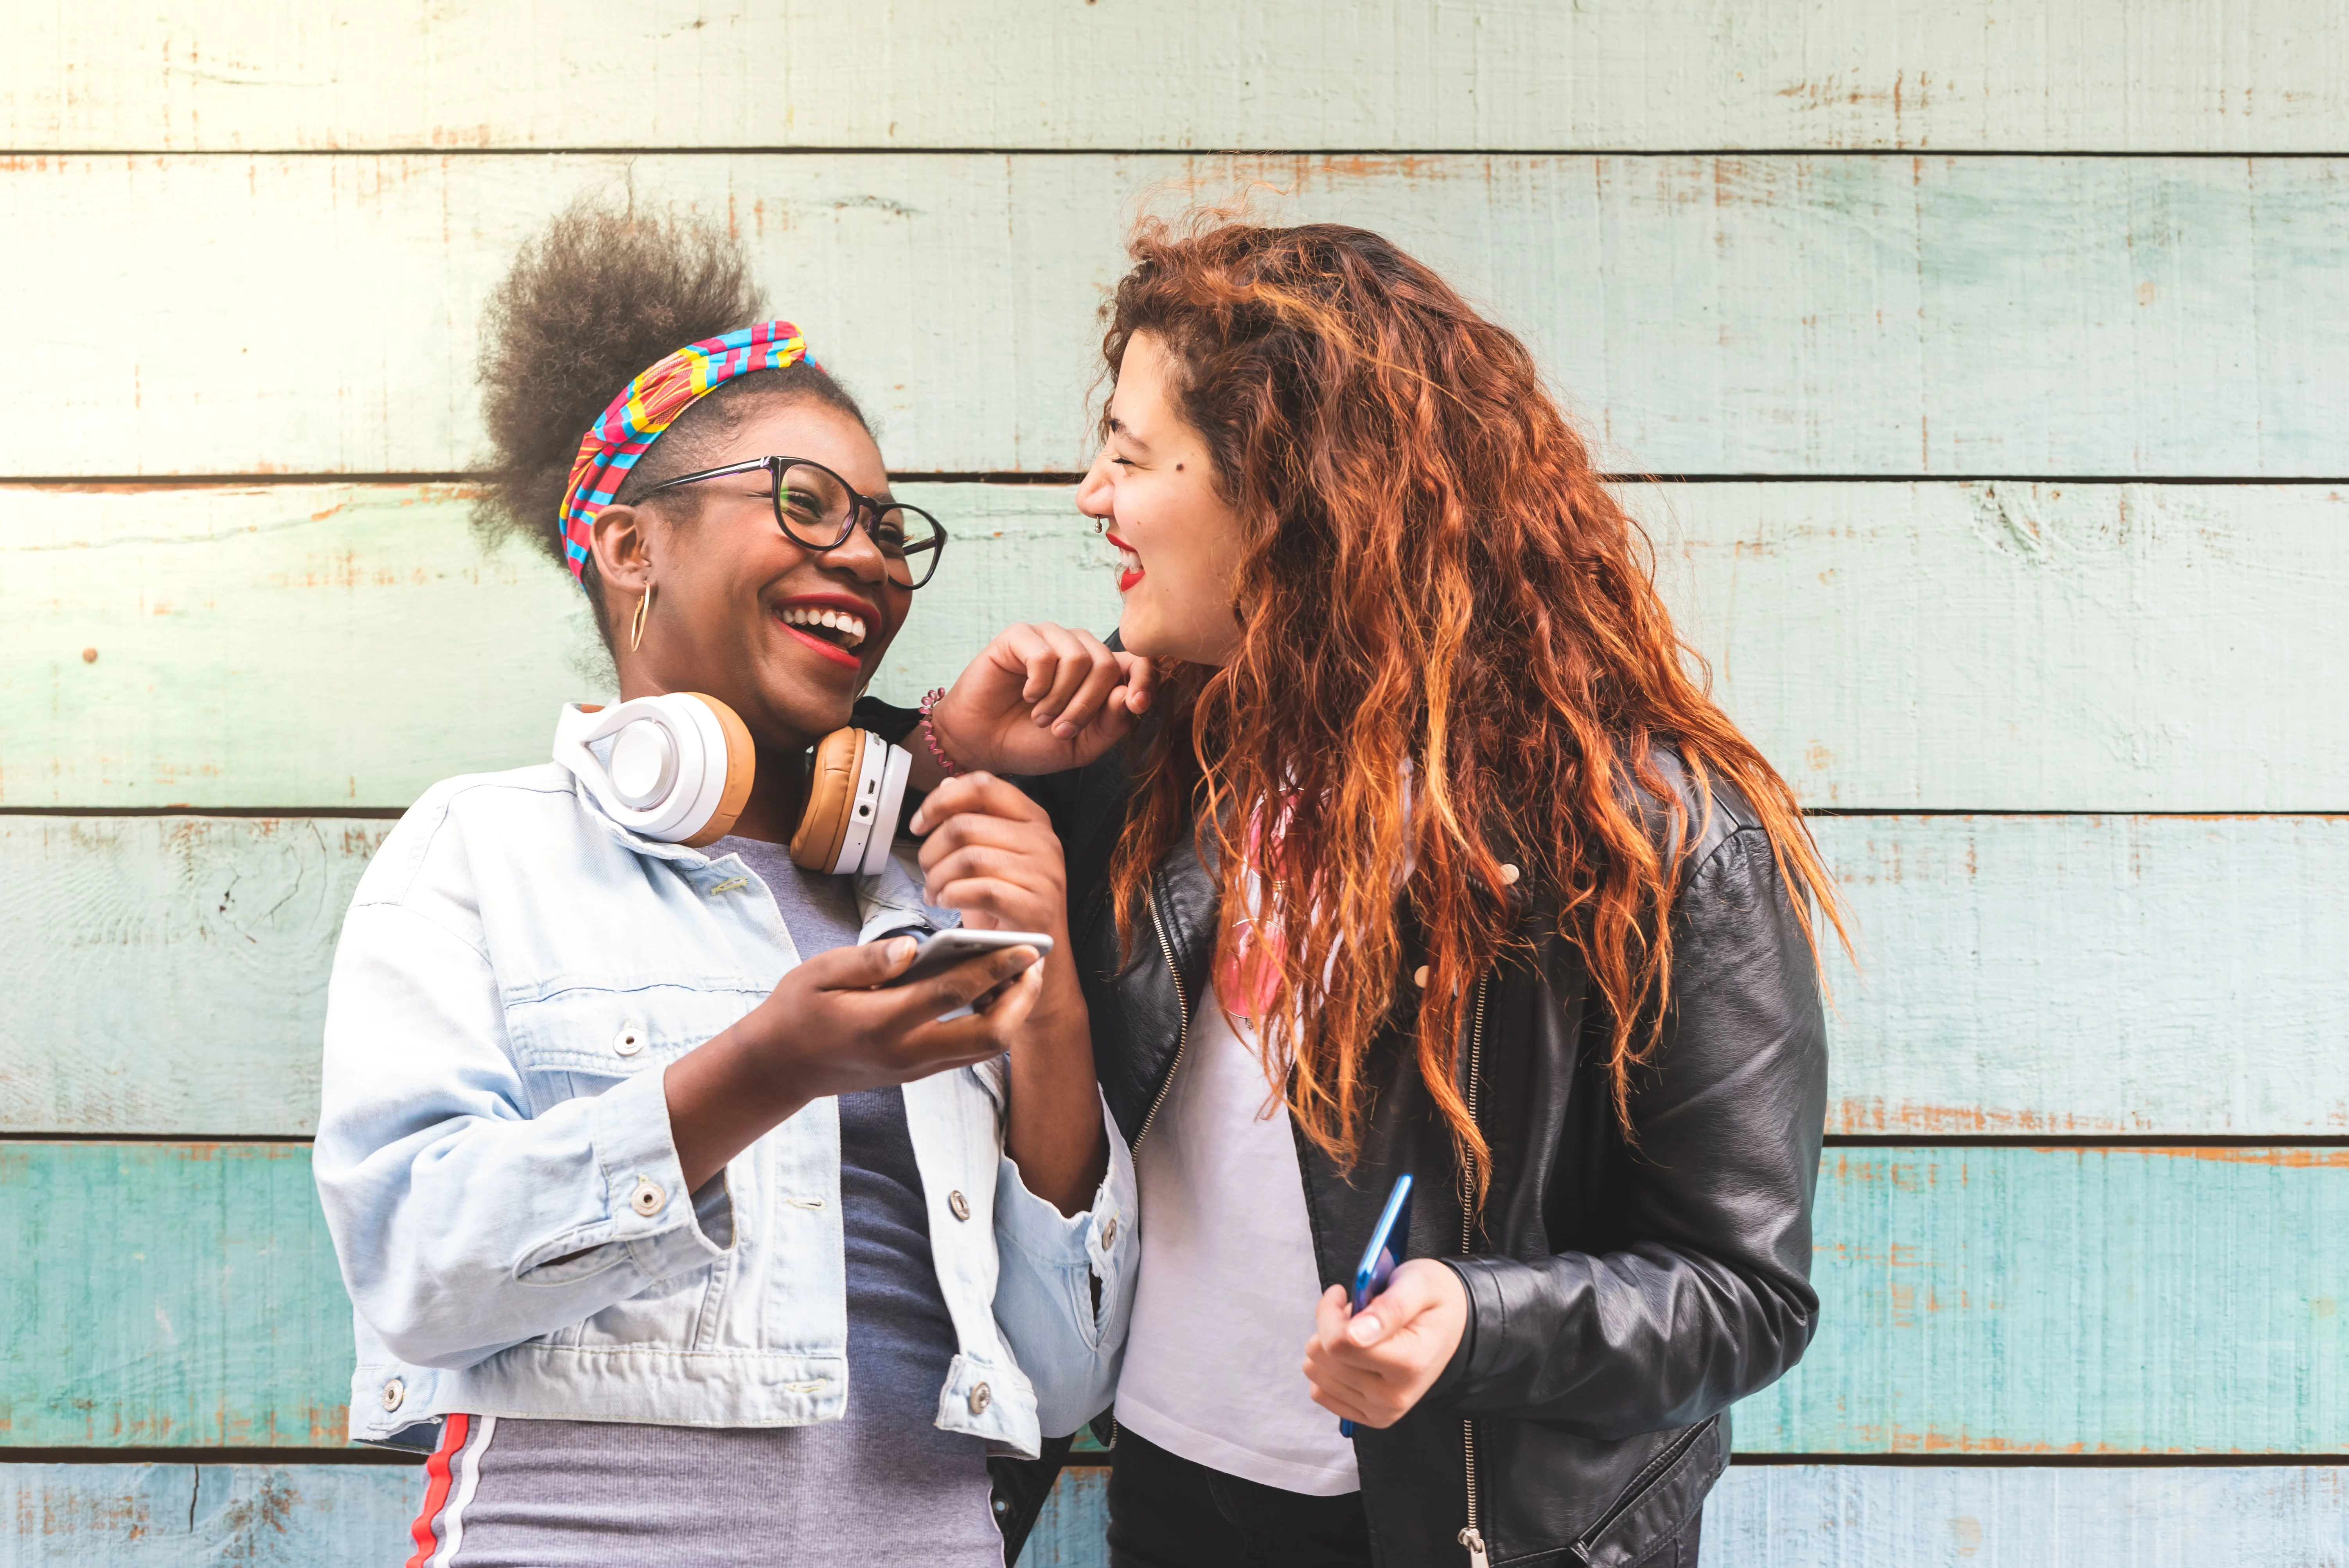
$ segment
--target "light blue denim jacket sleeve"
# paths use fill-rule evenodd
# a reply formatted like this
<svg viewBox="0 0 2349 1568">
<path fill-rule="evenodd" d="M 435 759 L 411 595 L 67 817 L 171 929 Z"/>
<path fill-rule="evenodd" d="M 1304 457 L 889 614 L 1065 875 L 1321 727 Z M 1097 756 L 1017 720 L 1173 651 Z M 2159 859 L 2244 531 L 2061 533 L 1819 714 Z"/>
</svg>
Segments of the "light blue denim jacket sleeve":
<svg viewBox="0 0 2349 1568">
<path fill-rule="evenodd" d="M 797 958 L 770 897 L 740 861 L 635 839 L 603 817 L 558 769 L 540 768 L 439 785 L 401 822 L 367 872 L 346 922 L 329 993 L 323 1102 L 315 1161 L 319 1190 L 358 1322 L 353 1435 L 370 1439 L 451 1411 L 700 1424 L 796 1424 L 837 1417 L 846 1388 L 836 1116 L 822 1100 L 768 1134 L 698 1194 L 686 1193 L 663 1096 L 662 1068 L 749 1011 Z M 1027 1191 L 1003 1150 L 1000 1063 L 944 1075 L 906 1090 L 939 1271 L 960 1348 L 940 1393 L 939 1424 L 1030 1454 L 1042 1434 L 1071 1431 L 1110 1401 L 1132 1297 L 1136 1243 L 1133 1171 L 1112 1125 L 1112 1165 L 1088 1211 L 1069 1218 Z M 869 937 L 906 923 L 919 890 L 898 868 L 864 894 Z"/>
</svg>

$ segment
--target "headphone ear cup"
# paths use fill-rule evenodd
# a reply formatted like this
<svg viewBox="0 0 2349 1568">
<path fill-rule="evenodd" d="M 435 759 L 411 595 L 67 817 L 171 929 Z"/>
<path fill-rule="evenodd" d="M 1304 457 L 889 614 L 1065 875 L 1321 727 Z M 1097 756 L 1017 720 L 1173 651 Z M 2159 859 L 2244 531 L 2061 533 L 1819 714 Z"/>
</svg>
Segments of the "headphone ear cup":
<svg viewBox="0 0 2349 1568">
<path fill-rule="evenodd" d="M 810 772 L 807 801 L 789 848 L 792 861 L 803 869 L 832 875 L 847 834 L 867 736 L 864 730 L 853 727 L 832 732 L 817 746 Z"/>
<path fill-rule="evenodd" d="M 704 693 L 677 694 L 704 705 L 716 719 L 724 737 L 726 777 L 719 804 L 708 822 L 682 842 L 691 848 L 703 848 L 730 833 L 749 801 L 755 780 L 755 748 L 746 725 L 728 705 Z"/>
</svg>

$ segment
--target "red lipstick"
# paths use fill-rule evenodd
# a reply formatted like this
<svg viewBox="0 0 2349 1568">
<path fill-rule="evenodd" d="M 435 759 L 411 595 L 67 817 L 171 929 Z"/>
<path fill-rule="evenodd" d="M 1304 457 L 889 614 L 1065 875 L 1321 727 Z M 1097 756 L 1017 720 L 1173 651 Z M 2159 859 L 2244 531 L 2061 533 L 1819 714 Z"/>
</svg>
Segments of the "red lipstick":
<svg viewBox="0 0 2349 1568">
<path fill-rule="evenodd" d="M 1118 589 L 1121 593 L 1128 592 L 1142 580 L 1144 574 L 1144 569 L 1137 565 L 1130 567 L 1122 567 L 1118 580 Z M 1112 546 L 1123 552 L 1132 552 L 1132 548 L 1115 534 L 1104 531 L 1104 536 Z"/>
<path fill-rule="evenodd" d="M 843 593 L 793 595 L 776 603 L 772 612 L 781 629 L 832 664 L 847 670 L 862 670 L 862 650 L 878 645 L 886 622 L 882 610 L 869 602 Z M 814 612 L 830 611 L 856 618 L 864 627 L 864 636 L 854 650 L 818 635 L 785 618 L 786 612 L 794 610 Z"/>
</svg>

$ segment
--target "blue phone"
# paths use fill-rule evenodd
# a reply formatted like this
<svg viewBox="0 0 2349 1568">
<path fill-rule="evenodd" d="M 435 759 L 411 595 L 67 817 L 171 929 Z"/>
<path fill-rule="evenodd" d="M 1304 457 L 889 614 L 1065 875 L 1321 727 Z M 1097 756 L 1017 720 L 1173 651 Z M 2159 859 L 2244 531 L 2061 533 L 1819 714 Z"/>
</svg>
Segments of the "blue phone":
<svg viewBox="0 0 2349 1568">
<path fill-rule="evenodd" d="M 1413 1177 L 1408 1172 L 1398 1178 L 1354 1274 L 1350 1313 L 1360 1313 L 1386 1286 L 1397 1265 L 1397 1253 L 1406 1243 L 1408 1206 Z M 1352 1422 L 1340 1418 L 1340 1436 L 1350 1439 L 1355 1433 Z"/>
</svg>

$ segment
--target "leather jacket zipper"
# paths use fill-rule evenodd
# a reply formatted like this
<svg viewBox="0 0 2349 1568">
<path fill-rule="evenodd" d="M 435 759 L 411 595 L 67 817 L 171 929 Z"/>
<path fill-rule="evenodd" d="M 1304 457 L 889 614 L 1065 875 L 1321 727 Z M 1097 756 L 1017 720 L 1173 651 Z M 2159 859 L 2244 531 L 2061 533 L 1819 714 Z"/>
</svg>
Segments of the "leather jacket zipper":
<svg viewBox="0 0 2349 1568">
<path fill-rule="evenodd" d="M 1611 1508 L 1570 1547 L 1575 1560 L 1588 1565 L 1594 1544 L 1630 1509 L 1634 1507 L 1713 1422 L 1710 1418 L 1688 1429 L 1649 1462 L 1633 1479 Z"/>
<path fill-rule="evenodd" d="M 1466 1551 L 1471 1568 L 1489 1568 L 1489 1555 L 1478 1524 L 1479 1489 L 1474 1419 L 1463 1419 L 1467 1522 L 1455 1539 Z M 1482 1037 L 1489 975 L 1480 977 L 1476 991 L 1470 1037 L 1465 1097 L 1466 1109 L 1472 1125 L 1476 1123 L 1480 1092 Z M 1475 1179 L 1475 1158 L 1472 1154 L 1464 1161 L 1461 1188 L 1462 1219 L 1459 1255 L 1467 1256 L 1473 1251 Z"/>
<path fill-rule="evenodd" d="M 1160 912 L 1156 877 L 1153 875 L 1148 901 L 1154 931 L 1178 1000 L 1179 1023 L 1177 1046 L 1162 1082 L 1131 1145 L 1130 1151 L 1137 1150 L 1146 1137 L 1168 1093 L 1186 1047 L 1190 1010 L 1187 997 Z"/>
</svg>

